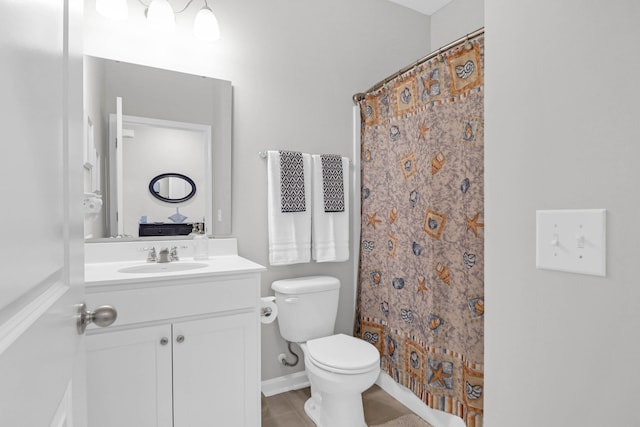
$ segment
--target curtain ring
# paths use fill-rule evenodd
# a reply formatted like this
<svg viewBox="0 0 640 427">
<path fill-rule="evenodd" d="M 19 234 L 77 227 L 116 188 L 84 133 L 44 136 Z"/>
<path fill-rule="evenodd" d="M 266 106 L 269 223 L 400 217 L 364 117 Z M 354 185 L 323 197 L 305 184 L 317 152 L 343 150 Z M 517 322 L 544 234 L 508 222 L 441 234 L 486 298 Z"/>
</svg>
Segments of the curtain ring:
<svg viewBox="0 0 640 427">
<path fill-rule="evenodd" d="M 466 40 L 465 44 L 465 48 L 466 50 L 470 50 L 474 47 L 473 46 L 470 40 L 468 34 Z"/>
</svg>

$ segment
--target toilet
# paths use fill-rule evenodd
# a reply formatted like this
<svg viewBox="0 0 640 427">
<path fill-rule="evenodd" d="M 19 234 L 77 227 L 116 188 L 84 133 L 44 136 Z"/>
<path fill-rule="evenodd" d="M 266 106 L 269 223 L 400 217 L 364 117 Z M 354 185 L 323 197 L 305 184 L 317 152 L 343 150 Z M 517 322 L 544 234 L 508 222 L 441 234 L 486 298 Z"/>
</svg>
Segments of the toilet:
<svg viewBox="0 0 640 427">
<path fill-rule="evenodd" d="M 285 340 L 299 344 L 304 354 L 305 368 L 311 387 L 311 396 L 304 404 L 305 411 L 318 427 L 366 427 L 361 396 L 363 392 L 373 385 L 379 376 L 380 368 L 380 356 L 376 347 L 363 340 L 343 334 L 333 334 L 338 306 L 340 282 L 337 278 L 326 276 L 311 276 L 274 281 L 271 286 L 275 293 L 275 302 L 278 308 L 278 322 L 281 335 Z"/>
</svg>

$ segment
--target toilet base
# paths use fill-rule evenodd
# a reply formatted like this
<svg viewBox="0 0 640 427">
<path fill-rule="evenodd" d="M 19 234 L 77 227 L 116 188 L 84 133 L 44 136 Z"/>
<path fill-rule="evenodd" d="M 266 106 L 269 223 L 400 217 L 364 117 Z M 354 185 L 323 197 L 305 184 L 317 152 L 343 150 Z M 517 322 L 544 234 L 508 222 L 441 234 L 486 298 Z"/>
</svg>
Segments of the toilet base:
<svg viewBox="0 0 640 427">
<path fill-rule="evenodd" d="M 305 402 L 304 406 L 305 412 L 317 427 L 367 427 L 365 422 L 361 395 L 347 395 L 325 396 L 321 399 L 316 393 L 316 397 L 312 396 Z"/>
<path fill-rule="evenodd" d="M 314 401 L 313 397 L 311 397 L 304 403 L 304 408 L 305 412 L 309 418 L 313 421 L 316 426 L 320 427 L 320 420 L 319 407 Z"/>
</svg>

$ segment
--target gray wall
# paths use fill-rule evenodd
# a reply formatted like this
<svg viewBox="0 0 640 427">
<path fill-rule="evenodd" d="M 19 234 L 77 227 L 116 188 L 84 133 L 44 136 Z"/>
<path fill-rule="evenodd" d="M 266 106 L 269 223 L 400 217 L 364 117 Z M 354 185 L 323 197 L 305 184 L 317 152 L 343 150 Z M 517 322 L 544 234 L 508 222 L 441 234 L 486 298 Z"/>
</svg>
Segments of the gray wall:
<svg viewBox="0 0 640 427">
<path fill-rule="evenodd" d="M 238 238 L 240 255 L 268 266 L 266 206 L 266 162 L 257 156 L 258 151 L 273 149 L 290 149 L 313 153 L 335 153 L 351 157 L 353 150 L 352 95 L 430 52 L 430 29 L 428 17 L 384 0 L 327 0 L 320 2 L 305 0 L 253 0 L 218 2 L 212 5 L 220 23 L 223 38 L 214 45 L 206 45 L 190 39 L 188 33 L 179 29 L 176 38 L 159 40 L 144 35 L 139 1 L 129 0 L 131 20 L 127 23 L 112 23 L 95 14 L 93 0 L 85 0 L 85 50 L 87 54 L 231 80 L 234 86 L 232 234 Z M 351 333 L 353 327 L 354 303 L 353 271 L 356 259 L 348 262 L 271 267 L 263 274 L 262 295 L 270 295 L 270 282 L 282 278 L 315 274 L 329 274 L 338 277 L 343 284 L 336 331 Z M 302 370 L 302 365 L 295 368 L 283 368 L 277 360 L 277 355 L 286 350 L 286 345 L 279 335 L 277 323 L 262 326 L 262 378 L 268 379 Z M 178 26 L 191 26 L 179 15 Z"/>
<path fill-rule="evenodd" d="M 255 12 L 241 24 L 245 28 L 235 33 L 244 46 L 254 45 L 244 53 L 247 64 L 233 76 L 235 111 L 233 194 L 234 232 L 239 240 L 239 251 L 246 256 L 267 266 L 266 187 L 266 162 L 256 157 L 257 150 L 292 149 L 315 153 L 335 153 L 351 157 L 353 150 L 352 94 L 366 89 L 379 80 L 430 51 L 428 18 L 384 1 L 350 1 L 336 0 L 316 2 L 294 0 L 290 1 L 259 2 L 253 6 Z M 348 262 L 323 264 L 301 264 L 288 267 L 271 267 L 263 276 L 263 295 L 272 294 L 269 288 L 271 281 L 283 278 L 317 274 L 329 274 L 338 277 L 342 285 L 336 331 L 351 333 L 353 329 L 354 291 L 353 274 L 354 258 Z M 277 326 L 273 323 L 262 327 L 263 380 L 301 370 L 281 367 L 276 360 L 278 354 L 286 350 L 285 342 L 281 339 Z"/>
<path fill-rule="evenodd" d="M 431 49 L 435 50 L 484 26 L 484 0 L 454 0 L 436 12 L 431 17 Z"/>
<path fill-rule="evenodd" d="M 640 58 L 632 47 L 640 37 L 640 3 L 635 1 L 533 0 L 486 0 L 486 180 L 486 374 L 485 421 L 489 427 L 640 426 L 638 406 L 640 371 L 636 366 L 640 357 L 640 290 L 637 263 L 639 229 L 636 225 L 640 203 L 638 186 L 640 149 L 637 139 Z M 560 208 L 607 208 L 607 274 L 605 278 L 535 269 L 535 210 Z"/>
</svg>

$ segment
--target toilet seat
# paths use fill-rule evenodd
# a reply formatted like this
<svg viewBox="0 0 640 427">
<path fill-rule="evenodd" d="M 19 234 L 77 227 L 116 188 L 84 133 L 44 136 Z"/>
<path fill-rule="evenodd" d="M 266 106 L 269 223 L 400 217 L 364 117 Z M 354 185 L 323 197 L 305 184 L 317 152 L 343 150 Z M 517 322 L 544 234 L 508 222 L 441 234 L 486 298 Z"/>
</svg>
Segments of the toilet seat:
<svg viewBox="0 0 640 427">
<path fill-rule="evenodd" d="M 308 357 L 317 366 L 322 369 L 339 374 L 354 375 L 370 371 L 379 367 L 380 356 L 378 350 L 371 344 L 363 340 L 342 334 L 337 334 L 330 336 L 311 340 L 306 343 Z"/>
</svg>

